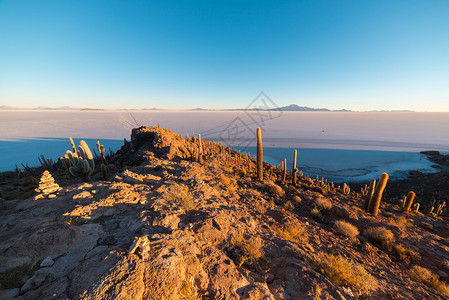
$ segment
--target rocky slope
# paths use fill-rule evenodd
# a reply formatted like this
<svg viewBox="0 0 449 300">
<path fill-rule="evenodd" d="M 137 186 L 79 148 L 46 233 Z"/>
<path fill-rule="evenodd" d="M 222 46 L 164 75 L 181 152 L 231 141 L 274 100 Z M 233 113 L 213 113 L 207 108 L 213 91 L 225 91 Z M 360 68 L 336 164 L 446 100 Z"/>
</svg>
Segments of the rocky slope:
<svg viewBox="0 0 449 300">
<path fill-rule="evenodd" d="M 448 277 L 449 269 L 449 225 L 446 217 L 432 217 L 419 213 L 403 214 L 397 206 L 383 203 L 380 215 L 375 217 L 362 211 L 363 202 L 358 193 L 345 194 L 338 188 L 300 176 L 297 186 L 291 186 L 289 175 L 285 184 L 281 183 L 281 170 L 270 165 L 264 165 L 264 181 L 255 178 L 255 160 L 235 151 L 207 141 L 202 141 L 204 156 L 197 155 L 199 140 L 186 139 L 168 130 L 157 127 L 141 127 L 132 131 L 131 142 L 125 144 L 117 154 L 108 158 L 110 174 L 108 180 L 102 180 L 98 169 L 91 182 L 82 183 L 78 178 L 69 177 L 61 165 L 50 171 L 55 181 L 46 176 L 44 181 L 59 184 L 62 190 L 54 189 L 51 196 L 41 194 L 45 187 L 40 186 L 39 195 L 32 195 L 32 188 L 37 187 L 37 180 L 10 173 L 2 175 L 0 185 L 2 196 L 0 200 L 0 298 L 37 299 L 354 299 L 449 299 Z M 30 170 L 40 177 L 44 169 Z"/>
</svg>

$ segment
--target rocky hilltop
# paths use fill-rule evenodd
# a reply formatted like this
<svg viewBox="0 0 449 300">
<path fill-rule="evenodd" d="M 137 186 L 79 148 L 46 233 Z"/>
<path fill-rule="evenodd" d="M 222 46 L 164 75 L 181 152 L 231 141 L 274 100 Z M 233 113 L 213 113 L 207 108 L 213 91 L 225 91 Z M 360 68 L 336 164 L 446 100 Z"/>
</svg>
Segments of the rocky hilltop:
<svg viewBox="0 0 449 300">
<path fill-rule="evenodd" d="M 449 299 L 448 277 L 449 269 L 449 227 L 447 217 L 435 214 L 431 215 L 413 211 L 404 213 L 401 207 L 382 201 L 377 217 L 364 211 L 363 194 L 299 174 L 294 186 L 289 171 L 284 182 L 282 170 L 269 164 L 263 164 L 263 180 L 257 179 L 255 159 L 226 147 L 194 137 L 188 138 L 158 127 L 142 127 L 133 130 L 131 138 L 114 156 L 91 158 L 93 170 L 81 179 L 70 175 L 62 161 L 50 166 L 43 179 L 44 168 L 28 170 L 28 175 L 4 172 L 0 177 L 0 299 L 364 299 Z"/>
</svg>

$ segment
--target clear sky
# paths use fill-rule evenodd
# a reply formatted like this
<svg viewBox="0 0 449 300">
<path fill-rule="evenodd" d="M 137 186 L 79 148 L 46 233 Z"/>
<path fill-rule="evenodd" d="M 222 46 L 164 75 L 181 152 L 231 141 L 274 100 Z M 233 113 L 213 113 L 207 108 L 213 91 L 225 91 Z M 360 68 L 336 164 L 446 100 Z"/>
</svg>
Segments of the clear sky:
<svg viewBox="0 0 449 300">
<path fill-rule="evenodd" d="M 0 104 L 21 107 L 48 106 L 52 107 L 65 106 L 104 108 L 225 108 L 244 107 L 263 90 L 279 107 L 293 103 L 303 106 L 358 110 L 407 109 L 422 111 L 449 111 L 449 0 L 343 0 L 277 1 L 213 0 L 195 1 L 53 0 L 0 0 Z"/>
</svg>

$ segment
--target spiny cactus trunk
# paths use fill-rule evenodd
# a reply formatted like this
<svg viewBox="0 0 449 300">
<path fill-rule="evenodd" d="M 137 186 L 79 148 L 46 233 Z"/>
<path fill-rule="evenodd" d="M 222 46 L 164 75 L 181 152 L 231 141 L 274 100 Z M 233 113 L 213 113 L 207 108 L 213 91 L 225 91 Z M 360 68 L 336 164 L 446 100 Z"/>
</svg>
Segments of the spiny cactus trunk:
<svg viewBox="0 0 449 300">
<path fill-rule="evenodd" d="M 370 184 L 367 193 L 365 197 L 364 210 L 368 212 L 369 206 L 370 206 L 370 202 L 373 196 L 375 187 L 376 185 L 376 180 L 374 179 L 373 178 L 370 182 Z"/>
<path fill-rule="evenodd" d="M 257 175 L 258 179 L 262 181 L 263 179 L 263 150 L 262 141 L 261 130 L 259 126 L 257 129 Z"/>
<path fill-rule="evenodd" d="M 382 194 L 386 186 L 389 176 L 387 173 L 382 173 L 380 177 L 379 181 L 376 186 L 373 196 L 370 202 L 369 211 L 369 213 L 374 214 L 372 215 L 377 216 L 379 211 L 380 201 L 381 203 Z"/>
<path fill-rule="evenodd" d="M 415 198 L 415 193 L 412 191 L 410 191 L 407 195 L 405 202 L 404 208 L 404 212 L 409 212 L 412 206 L 414 198 Z"/>
<path fill-rule="evenodd" d="M 286 176 L 287 166 L 286 168 L 287 162 L 285 158 L 284 159 L 283 163 L 282 180 L 282 184 L 285 184 L 286 180 Z"/>
<path fill-rule="evenodd" d="M 298 171 L 297 167 L 296 169 L 297 154 L 297 150 L 294 150 L 293 158 L 292 175 L 292 184 L 295 185 L 296 185 L 297 179 L 296 175 Z"/>
</svg>

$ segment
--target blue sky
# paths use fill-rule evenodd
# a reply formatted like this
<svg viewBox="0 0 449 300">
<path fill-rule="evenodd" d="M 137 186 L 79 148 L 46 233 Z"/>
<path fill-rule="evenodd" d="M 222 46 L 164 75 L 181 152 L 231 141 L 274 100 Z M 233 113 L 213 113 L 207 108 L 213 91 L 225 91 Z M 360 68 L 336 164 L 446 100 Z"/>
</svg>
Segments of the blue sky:
<svg viewBox="0 0 449 300">
<path fill-rule="evenodd" d="M 294 103 L 303 106 L 358 110 L 407 109 L 422 111 L 449 111 L 449 1 L 445 0 L 301 1 L 248 1 L 240 0 L 170 1 L 58 0 L 52 1 L 0 0 L 0 104 L 22 107 L 49 106 L 54 107 L 66 105 L 78 107 L 109 108 L 221 108 L 244 107 L 263 90 L 278 106 Z"/>
</svg>

